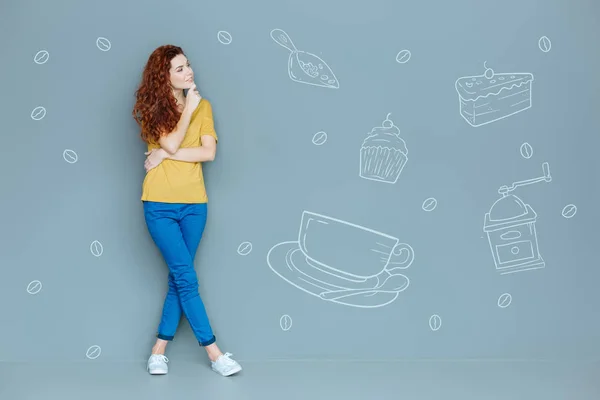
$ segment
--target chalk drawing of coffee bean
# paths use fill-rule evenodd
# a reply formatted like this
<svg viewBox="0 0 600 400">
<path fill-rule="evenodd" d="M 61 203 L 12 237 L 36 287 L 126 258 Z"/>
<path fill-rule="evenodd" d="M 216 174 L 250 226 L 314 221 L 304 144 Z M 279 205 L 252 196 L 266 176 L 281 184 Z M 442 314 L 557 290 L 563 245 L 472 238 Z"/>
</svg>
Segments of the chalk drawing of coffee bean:
<svg viewBox="0 0 600 400">
<path fill-rule="evenodd" d="M 282 330 L 287 331 L 291 328 L 292 324 L 292 320 L 290 316 L 288 315 L 283 315 L 280 319 L 280 326 Z"/>
<path fill-rule="evenodd" d="M 75 151 L 69 149 L 65 149 L 63 153 L 63 159 L 69 163 L 73 163 L 77 162 L 78 158 L 78 157 Z"/>
<path fill-rule="evenodd" d="M 442 324 L 442 321 L 440 316 L 434 314 L 430 317 L 429 322 L 430 329 L 433 331 L 436 331 L 440 329 Z"/>
<path fill-rule="evenodd" d="M 327 136 L 326 132 L 320 131 L 315 134 L 312 139 L 312 143 L 316 145 L 321 145 L 325 143 L 327 139 L 328 136 Z"/>
<path fill-rule="evenodd" d="M 511 304 L 512 300 L 512 296 L 508 293 L 503 293 L 498 299 L 498 306 L 502 308 L 506 308 L 507 307 Z"/>
<path fill-rule="evenodd" d="M 37 64 L 43 64 L 47 62 L 49 58 L 49 54 L 48 51 L 44 50 L 39 50 L 34 57 L 34 62 Z"/>
<path fill-rule="evenodd" d="M 436 208 L 437 204 L 437 200 L 434 198 L 432 197 L 427 199 L 423 202 L 422 207 L 423 210 L 428 212 L 432 211 Z"/>
<path fill-rule="evenodd" d="M 90 250 L 93 255 L 97 257 L 99 257 L 102 255 L 103 251 L 103 247 L 101 243 L 99 241 L 95 240 L 91 243 L 90 248 Z"/>
<path fill-rule="evenodd" d="M 566 206 L 565 206 L 562 211 L 562 216 L 566 218 L 571 218 L 575 215 L 577 211 L 577 207 L 575 205 L 571 204 L 570 204 Z"/>
<path fill-rule="evenodd" d="M 397 62 L 402 64 L 407 62 L 410 60 L 411 56 L 411 52 L 408 50 L 402 50 L 397 54 L 396 59 Z"/>
<path fill-rule="evenodd" d="M 225 45 L 227 45 L 231 43 L 232 39 L 232 37 L 230 33 L 226 31 L 219 31 L 217 34 L 217 38 L 219 42 Z"/>
<path fill-rule="evenodd" d="M 539 39 L 538 44 L 538 45 L 541 51 L 545 52 L 549 52 L 551 48 L 551 42 L 549 38 L 545 36 L 543 36 Z"/>
<path fill-rule="evenodd" d="M 239 246 L 237 250 L 238 254 L 245 256 L 245 255 L 249 254 L 252 250 L 252 245 L 251 243 L 246 241 L 247 242 L 242 242 Z"/>
<path fill-rule="evenodd" d="M 36 294 L 40 292 L 42 288 L 42 283 L 38 280 L 34 280 L 29 283 L 27 287 L 27 292 L 30 294 Z"/>
<path fill-rule="evenodd" d="M 102 37 L 98 37 L 96 41 L 96 44 L 98 48 L 102 51 L 109 51 L 111 48 L 111 42 L 106 38 Z"/>
<path fill-rule="evenodd" d="M 527 159 L 531 158 L 533 154 L 533 150 L 531 145 L 529 143 L 525 142 L 521 145 L 520 150 L 521 156 Z"/>
<path fill-rule="evenodd" d="M 90 359 L 95 359 L 99 357 L 101 353 L 101 349 L 100 346 L 96 345 L 93 345 L 89 347 L 86 353 L 86 357 Z"/>
<path fill-rule="evenodd" d="M 35 108 L 34 109 L 31 114 L 31 118 L 35 120 L 40 120 L 44 118 L 46 114 L 46 110 L 44 107 L 40 106 L 39 106 Z"/>
</svg>

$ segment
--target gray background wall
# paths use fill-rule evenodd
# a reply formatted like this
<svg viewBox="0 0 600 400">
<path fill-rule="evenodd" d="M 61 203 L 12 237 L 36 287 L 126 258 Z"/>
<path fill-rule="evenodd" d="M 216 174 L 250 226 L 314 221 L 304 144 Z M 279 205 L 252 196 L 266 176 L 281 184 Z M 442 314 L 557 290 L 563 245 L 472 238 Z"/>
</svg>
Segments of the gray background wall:
<svg viewBox="0 0 600 400">
<path fill-rule="evenodd" d="M 66 360 L 145 360 L 152 345 L 167 287 L 167 268 L 146 230 L 140 198 L 145 147 L 130 114 L 143 65 L 154 48 L 167 42 L 182 46 L 194 66 L 200 93 L 212 102 L 220 141 L 216 160 L 204 166 L 209 196 L 209 218 L 196 260 L 200 289 L 221 347 L 241 360 L 279 358 L 598 358 L 600 326 L 598 315 L 598 168 L 597 163 L 600 75 L 598 5 L 591 1 L 505 1 L 401 2 L 374 0 L 353 5 L 341 1 L 175 2 L 13 1 L 2 5 L 2 167 L 0 261 L 1 361 Z M 389 235 L 412 247 L 415 261 L 403 272 L 411 282 L 391 304 L 371 308 L 354 307 L 320 299 L 283 280 L 274 270 L 286 271 L 285 257 L 266 258 L 272 247 L 281 242 L 298 240 L 303 210 L 317 213 Z M 543 176 L 543 162 L 548 163 L 552 179 L 515 188 L 513 194 L 531 206 L 538 216 L 521 235 L 526 247 L 536 239 L 545 268 L 506 274 L 497 269 L 488 237 L 483 230 L 484 216 L 499 197 L 500 186 Z M 496 73 L 532 73 L 531 108 L 482 126 L 472 127 L 460 114 L 456 79 L 485 73 L 484 63 Z M 363 179 L 359 174 L 361 144 L 374 127 L 381 126 L 388 113 L 406 144 L 409 157 L 395 184 Z M 312 231 L 311 252 L 339 263 L 334 269 L 359 272 L 375 269 L 376 261 L 366 264 L 374 240 L 362 228 Z M 339 80 L 339 89 L 298 83 L 288 77 L 288 52 L 269 36 L 275 27 L 286 31 L 298 49 L 321 57 Z M 168 351 L 169 358 L 203 358 L 185 319 Z M 430 212 L 421 208 L 427 198 L 436 198 L 437 206 Z M 374 296 L 351 299 L 355 304 L 378 303 Z M 410 59 L 402 64 L 395 59 L 401 50 L 410 50 Z M 312 142 L 316 132 L 326 132 L 326 141 L 318 146 Z M 247 241 L 253 245 L 249 254 L 239 255 L 238 246 Z M 222 45 L 217 32 L 228 31 L 233 41 Z M 576 214 L 563 216 L 564 207 L 575 204 Z"/>
</svg>

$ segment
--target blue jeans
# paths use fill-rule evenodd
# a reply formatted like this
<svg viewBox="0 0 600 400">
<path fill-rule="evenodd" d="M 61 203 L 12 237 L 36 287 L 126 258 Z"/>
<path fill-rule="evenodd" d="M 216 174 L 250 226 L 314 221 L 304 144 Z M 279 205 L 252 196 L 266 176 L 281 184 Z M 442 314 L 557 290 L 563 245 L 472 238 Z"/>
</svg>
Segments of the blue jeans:
<svg viewBox="0 0 600 400">
<path fill-rule="evenodd" d="M 207 346 L 215 342 L 215 337 L 212 331 L 206 311 L 198 291 L 198 281 L 194 266 L 195 254 L 203 233 L 207 216 L 207 203 L 188 204 L 180 203 L 168 203 L 143 201 L 145 219 L 150 235 L 162 254 L 169 269 L 168 282 L 168 292 L 164 301 L 162 316 L 158 329 L 157 337 L 161 339 L 171 341 L 174 336 L 183 312 L 186 317 L 195 336 L 201 346 Z"/>
</svg>

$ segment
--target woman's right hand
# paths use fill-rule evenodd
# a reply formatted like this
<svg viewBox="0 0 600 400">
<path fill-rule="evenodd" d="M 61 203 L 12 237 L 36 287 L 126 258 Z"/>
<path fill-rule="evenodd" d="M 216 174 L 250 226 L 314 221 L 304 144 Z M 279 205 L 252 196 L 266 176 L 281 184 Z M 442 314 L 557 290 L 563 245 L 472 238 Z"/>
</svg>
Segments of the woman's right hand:
<svg viewBox="0 0 600 400">
<path fill-rule="evenodd" d="M 196 84 L 194 82 L 191 87 L 189 89 L 186 98 L 185 104 L 185 108 L 189 110 L 190 112 L 195 110 L 199 104 L 200 101 L 202 97 L 199 93 L 196 88 Z"/>
</svg>

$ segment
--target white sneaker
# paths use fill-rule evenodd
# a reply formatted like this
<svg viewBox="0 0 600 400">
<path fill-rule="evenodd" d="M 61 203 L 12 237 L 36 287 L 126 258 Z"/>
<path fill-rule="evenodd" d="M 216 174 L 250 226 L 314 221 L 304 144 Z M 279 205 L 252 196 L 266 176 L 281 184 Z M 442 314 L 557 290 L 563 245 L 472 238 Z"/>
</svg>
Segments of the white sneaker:
<svg viewBox="0 0 600 400">
<path fill-rule="evenodd" d="M 242 370 L 242 368 L 239 363 L 229 357 L 233 355 L 230 353 L 225 353 L 220 356 L 215 362 L 211 361 L 212 370 L 224 376 L 229 376 L 234 374 Z"/>
<path fill-rule="evenodd" d="M 167 357 L 161 354 L 151 354 L 148 360 L 147 364 L 147 368 L 148 372 L 152 375 L 160 375 L 168 373 L 168 366 L 167 364 L 169 361 Z"/>
</svg>

